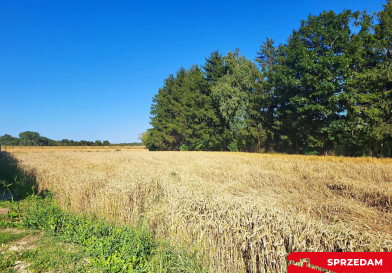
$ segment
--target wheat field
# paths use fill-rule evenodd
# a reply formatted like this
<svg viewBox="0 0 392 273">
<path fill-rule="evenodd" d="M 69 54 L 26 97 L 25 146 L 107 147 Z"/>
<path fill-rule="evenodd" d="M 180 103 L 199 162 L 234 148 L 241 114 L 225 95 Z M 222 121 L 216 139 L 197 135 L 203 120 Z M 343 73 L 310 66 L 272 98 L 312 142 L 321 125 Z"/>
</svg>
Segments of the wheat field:
<svg viewBox="0 0 392 273">
<path fill-rule="evenodd" d="M 55 197 L 63 207 L 79 213 L 95 214 L 114 222 L 135 225 L 144 219 L 155 232 L 155 236 L 169 239 L 172 243 L 198 250 L 200 257 L 208 264 L 211 272 L 285 272 L 287 265 L 286 258 L 289 253 L 295 251 L 392 251 L 392 159 L 356 158 L 216 152 L 151 152 L 141 149 L 82 149 L 78 147 L 44 149 L 19 147 L 7 149 L 19 162 L 20 166 L 34 175 L 41 191 L 47 189 L 56 193 Z"/>
</svg>

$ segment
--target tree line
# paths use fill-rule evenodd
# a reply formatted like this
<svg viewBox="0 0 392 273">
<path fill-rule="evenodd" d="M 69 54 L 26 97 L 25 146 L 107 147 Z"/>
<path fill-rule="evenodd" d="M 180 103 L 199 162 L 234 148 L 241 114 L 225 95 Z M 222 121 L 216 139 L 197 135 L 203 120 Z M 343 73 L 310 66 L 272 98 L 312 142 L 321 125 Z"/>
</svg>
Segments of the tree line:
<svg viewBox="0 0 392 273">
<path fill-rule="evenodd" d="M 59 140 L 58 141 L 50 139 L 46 137 L 41 136 L 38 132 L 26 131 L 19 134 L 19 137 L 14 137 L 8 134 L 0 136 L 0 145 L 9 146 L 106 146 L 113 145 L 107 140 L 102 141 L 100 140 L 92 141 L 80 140 L 82 141 L 77 141 L 65 139 Z"/>
<path fill-rule="evenodd" d="M 346 10 L 340 13 L 326 11 L 302 21 L 299 28 L 293 31 L 284 44 L 277 45 L 268 37 L 262 44 L 254 62 L 241 55 L 237 49 L 224 56 L 217 51 L 213 52 L 202 66 L 195 65 L 188 69 L 180 68 L 176 74 L 168 77 L 153 99 L 151 110 L 151 127 L 142 136 L 142 140 L 149 150 L 201 150 L 298 153 L 305 154 L 331 154 L 353 156 L 392 156 L 392 0 L 388 0 L 381 12 L 373 13 Z"/>
</svg>

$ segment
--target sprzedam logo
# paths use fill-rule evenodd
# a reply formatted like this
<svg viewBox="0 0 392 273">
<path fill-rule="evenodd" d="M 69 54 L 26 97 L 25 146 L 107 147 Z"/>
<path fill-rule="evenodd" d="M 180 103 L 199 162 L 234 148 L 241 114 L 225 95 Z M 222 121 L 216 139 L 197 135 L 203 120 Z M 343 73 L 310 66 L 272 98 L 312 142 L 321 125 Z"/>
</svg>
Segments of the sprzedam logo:
<svg viewBox="0 0 392 273">
<path fill-rule="evenodd" d="M 293 252 L 287 257 L 288 264 L 287 273 L 310 273 L 314 272 L 335 273 L 353 273 L 357 272 L 368 273 L 379 272 L 383 273 L 387 272 L 392 273 L 392 252 Z"/>
<path fill-rule="evenodd" d="M 328 259 L 328 265 L 330 266 L 334 265 L 334 266 L 338 265 L 347 266 L 382 266 L 383 262 L 383 259 Z"/>
</svg>

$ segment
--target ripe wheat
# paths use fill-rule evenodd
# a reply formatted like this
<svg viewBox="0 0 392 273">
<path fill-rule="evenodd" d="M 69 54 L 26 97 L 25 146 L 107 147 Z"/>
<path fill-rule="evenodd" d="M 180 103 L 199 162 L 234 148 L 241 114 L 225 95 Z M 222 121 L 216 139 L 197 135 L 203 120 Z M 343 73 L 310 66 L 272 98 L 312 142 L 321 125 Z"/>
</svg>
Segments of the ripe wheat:
<svg viewBox="0 0 392 273">
<path fill-rule="evenodd" d="M 61 149 L 37 152 L 31 149 L 11 151 L 22 167 L 35 174 L 40 190 L 48 189 L 56 193 L 56 197 L 64 207 L 68 207 L 77 212 L 89 212 L 106 218 L 112 221 L 136 225 L 142 219 L 147 220 L 158 236 L 168 238 L 174 243 L 201 249 L 201 258 L 210 264 L 211 271 L 222 272 L 286 272 L 286 256 L 293 251 L 392 251 L 392 159 L 327 157 L 211 152 L 149 152 L 145 150 L 96 150 L 93 154 L 77 148 Z"/>
</svg>

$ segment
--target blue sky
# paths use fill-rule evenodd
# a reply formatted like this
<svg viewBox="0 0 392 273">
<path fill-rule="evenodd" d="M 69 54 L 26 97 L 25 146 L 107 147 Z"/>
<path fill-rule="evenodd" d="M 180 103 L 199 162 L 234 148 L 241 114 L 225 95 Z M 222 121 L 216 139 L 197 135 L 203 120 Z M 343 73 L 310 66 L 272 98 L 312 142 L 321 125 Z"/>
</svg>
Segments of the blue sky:
<svg viewBox="0 0 392 273">
<path fill-rule="evenodd" d="M 94 140 L 107 139 L 113 143 L 137 141 L 137 137 L 149 127 L 149 115 L 152 98 L 163 84 L 164 79 L 170 74 L 174 74 L 181 66 L 188 68 L 193 64 L 203 64 L 205 59 L 214 49 L 226 54 L 228 50 L 240 48 L 242 54 L 253 60 L 262 42 L 269 36 L 279 43 L 285 42 L 293 29 L 298 28 L 301 19 L 306 19 L 309 14 L 317 15 L 324 10 L 333 10 L 339 13 L 342 9 L 379 11 L 386 1 L 372 0 L 236 1 L 118 1 L 0 0 L 0 136 L 6 133 L 16 136 L 24 130 L 37 131 L 42 135 L 54 139 Z"/>
</svg>

